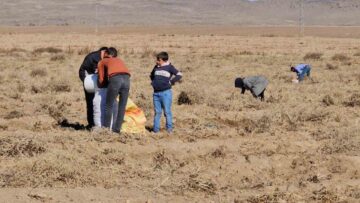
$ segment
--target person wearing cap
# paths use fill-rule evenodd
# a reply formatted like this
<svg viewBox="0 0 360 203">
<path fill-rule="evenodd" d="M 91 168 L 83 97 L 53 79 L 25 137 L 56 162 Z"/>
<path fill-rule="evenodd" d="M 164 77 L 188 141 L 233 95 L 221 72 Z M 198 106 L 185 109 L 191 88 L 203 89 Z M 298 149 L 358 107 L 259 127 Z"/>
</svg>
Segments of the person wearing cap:
<svg viewBox="0 0 360 203">
<path fill-rule="evenodd" d="M 89 53 L 84 59 L 79 69 L 79 77 L 82 82 L 84 87 L 85 76 L 96 73 L 98 62 L 103 59 L 108 48 L 106 47 L 101 47 L 99 50 Z M 85 97 L 86 101 L 87 115 L 87 123 L 88 121 L 87 129 L 91 129 L 94 125 L 93 110 L 93 101 L 95 94 L 90 92 L 88 92 L 84 89 Z"/>
<path fill-rule="evenodd" d="M 240 78 L 236 78 L 235 83 L 235 87 L 237 88 L 241 88 L 241 94 L 244 94 L 246 90 L 249 90 L 255 98 L 260 98 L 262 102 L 263 101 L 264 101 L 265 96 L 264 93 L 269 82 L 264 76 L 249 76 L 251 77 Z"/>
<path fill-rule="evenodd" d="M 309 77 L 310 76 L 311 66 L 308 64 L 299 64 L 294 67 L 295 66 L 291 66 L 290 69 L 291 71 L 296 73 L 297 77 L 296 80 L 292 80 L 295 82 L 299 82 L 303 81 L 305 76 Z"/>
<path fill-rule="evenodd" d="M 130 73 L 128 69 L 124 63 L 121 59 L 117 58 L 117 51 L 114 47 L 110 47 L 107 52 L 105 58 L 100 61 L 98 65 L 98 70 L 99 78 L 98 76 L 99 87 L 103 87 L 107 86 L 107 90 L 105 108 L 105 120 L 104 127 L 110 128 L 112 116 L 112 111 L 113 105 L 117 97 L 120 96 L 118 105 L 118 109 L 117 118 L 114 118 L 114 122 L 111 130 L 116 133 L 120 133 L 125 114 L 126 106 L 128 98 L 130 86 Z"/>
</svg>

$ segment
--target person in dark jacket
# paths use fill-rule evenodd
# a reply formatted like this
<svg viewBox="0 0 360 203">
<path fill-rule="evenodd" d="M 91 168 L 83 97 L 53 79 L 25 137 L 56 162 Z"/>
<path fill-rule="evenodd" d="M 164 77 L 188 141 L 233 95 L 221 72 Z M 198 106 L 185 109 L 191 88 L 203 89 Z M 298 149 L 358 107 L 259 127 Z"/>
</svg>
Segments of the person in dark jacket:
<svg viewBox="0 0 360 203">
<path fill-rule="evenodd" d="M 249 76 L 251 77 L 240 78 L 236 78 L 235 83 L 235 87 L 240 88 L 242 89 L 241 94 L 244 94 L 246 90 L 249 90 L 255 98 L 260 98 L 262 102 L 263 100 L 264 102 L 265 95 L 264 97 L 264 93 L 269 82 L 268 81 L 264 76 Z"/>
<path fill-rule="evenodd" d="M 79 76 L 80 80 L 84 83 L 85 77 L 90 74 L 94 74 L 96 72 L 98 63 L 106 54 L 108 50 L 108 48 L 106 47 L 102 47 L 98 50 L 90 53 L 85 57 L 83 62 L 79 70 Z M 88 93 L 84 88 L 86 102 L 87 112 L 87 121 L 88 123 L 87 128 L 90 129 L 94 126 L 93 111 L 93 105 L 94 93 Z"/>
<path fill-rule="evenodd" d="M 173 129 L 172 118 L 171 106 L 172 102 L 172 92 L 171 87 L 178 81 L 182 78 L 182 73 L 180 72 L 168 61 L 169 57 L 167 52 L 160 52 L 156 57 L 156 64 L 151 73 L 150 76 L 152 83 L 151 83 L 154 90 L 153 97 L 153 101 L 155 113 L 154 119 L 153 132 L 156 133 L 160 131 L 160 122 L 162 110 L 163 110 L 166 118 L 166 128 L 168 133 L 171 133 Z"/>
</svg>

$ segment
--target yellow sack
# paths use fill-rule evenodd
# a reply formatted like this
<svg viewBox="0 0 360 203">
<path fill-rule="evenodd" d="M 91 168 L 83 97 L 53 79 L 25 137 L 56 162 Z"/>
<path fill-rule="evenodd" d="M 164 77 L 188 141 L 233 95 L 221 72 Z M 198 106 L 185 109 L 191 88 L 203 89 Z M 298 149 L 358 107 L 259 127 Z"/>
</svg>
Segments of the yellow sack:
<svg viewBox="0 0 360 203">
<path fill-rule="evenodd" d="M 146 118 L 144 113 L 129 97 L 128 99 L 125 114 L 124 118 L 124 122 L 122 125 L 122 132 L 131 133 L 141 133 L 145 132 L 146 129 L 145 128 Z"/>
</svg>

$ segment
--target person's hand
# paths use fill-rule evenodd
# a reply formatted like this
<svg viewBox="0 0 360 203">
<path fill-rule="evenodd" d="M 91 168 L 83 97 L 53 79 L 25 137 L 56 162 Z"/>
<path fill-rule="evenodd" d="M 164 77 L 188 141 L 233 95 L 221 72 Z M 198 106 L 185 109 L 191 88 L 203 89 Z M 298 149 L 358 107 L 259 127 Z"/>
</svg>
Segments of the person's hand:
<svg viewBox="0 0 360 203">
<path fill-rule="evenodd" d="M 297 79 L 293 79 L 292 82 L 295 83 L 299 83 L 299 80 Z"/>
</svg>

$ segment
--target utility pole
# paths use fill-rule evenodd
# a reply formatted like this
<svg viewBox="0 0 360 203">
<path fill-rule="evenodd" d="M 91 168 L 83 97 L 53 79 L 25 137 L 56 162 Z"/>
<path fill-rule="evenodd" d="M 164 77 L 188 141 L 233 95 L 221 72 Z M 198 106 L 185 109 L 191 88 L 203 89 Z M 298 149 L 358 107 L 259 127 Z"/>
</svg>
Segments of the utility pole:
<svg viewBox="0 0 360 203">
<path fill-rule="evenodd" d="M 299 10 L 299 36 L 302 37 L 304 36 L 304 0 L 298 0 L 300 1 Z"/>
<path fill-rule="evenodd" d="M 96 2 L 95 7 L 95 11 L 96 9 L 95 14 L 95 22 L 96 24 L 95 33 L 98 34 L 98 2 Z"/>
</svg>

